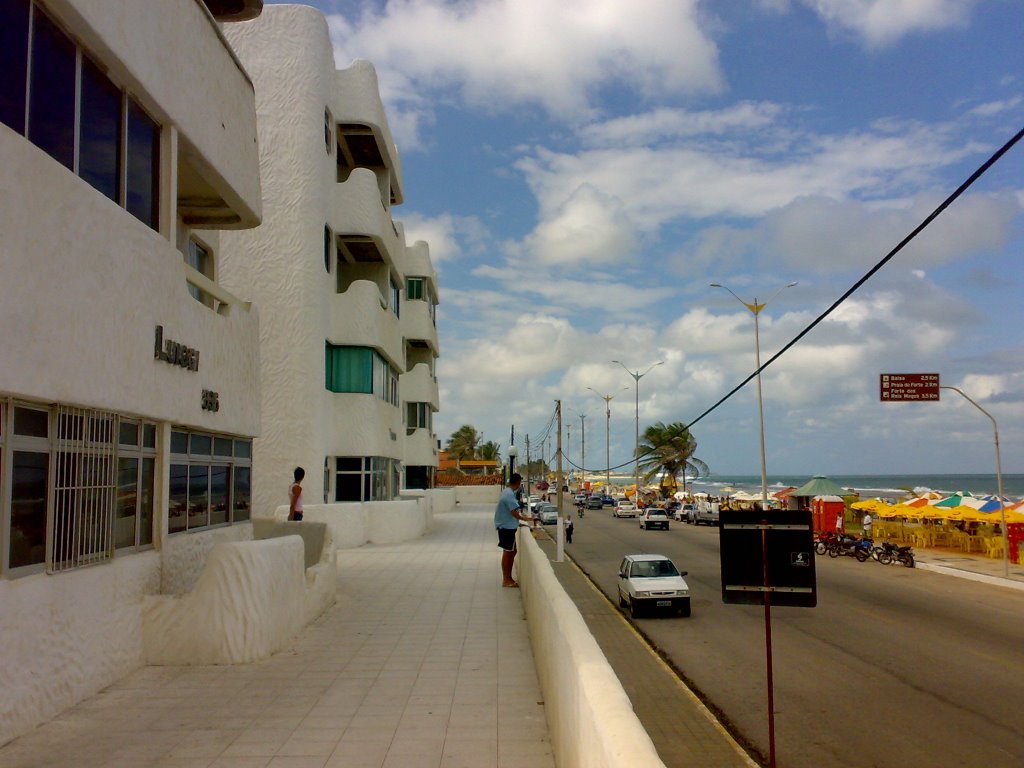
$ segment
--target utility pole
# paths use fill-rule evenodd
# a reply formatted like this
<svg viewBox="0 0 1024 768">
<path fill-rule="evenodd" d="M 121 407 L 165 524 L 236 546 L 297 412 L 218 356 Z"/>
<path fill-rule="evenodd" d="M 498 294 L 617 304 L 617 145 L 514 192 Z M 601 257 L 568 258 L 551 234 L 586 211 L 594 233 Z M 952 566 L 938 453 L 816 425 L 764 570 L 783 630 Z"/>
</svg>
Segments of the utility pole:
<svg viewBox="0 0 1024 768">
<path fill-rule="evenodd" d="M 586 415 L 581 413 L 580 415 L 581 423 L 581 488 L 586 479 L 586 473 L 585 466 L 586 468 L 585 451 L 585 421 Z"/>
<path fill-rule="evenodd" d="M 563 509 L 563 496 L 562 457 L 562 421 L 561 400 L 556 400 L 557 436 L 556 477 L 557 486 L 556 495 L 556 503 L 558 510 L 556 562 L 564 562 L 565 531 L 565 523 Z"/>
<path fill-rule="evenodd" d="M 529 508 L 529 500 L 531 489 L 530 474 L 531 476 L 530 459 L 530 441 L 528 433 L 525 438 L 526 450 L 526 477 L 527 503 L 528 511 L 532 511 Z"/>
<path fill-rule="evenodd" d="M 610 469 L 611 465 L 610 460 L 610 402 L 618 393 L 603 394 L 588 386 L 587 389 L 600 397 L 606 403 L 606 472 L 605 493 L 610 495 Z M 620 392 L 628 391 L 628 388 L 622 388 Z"/>
</svg>

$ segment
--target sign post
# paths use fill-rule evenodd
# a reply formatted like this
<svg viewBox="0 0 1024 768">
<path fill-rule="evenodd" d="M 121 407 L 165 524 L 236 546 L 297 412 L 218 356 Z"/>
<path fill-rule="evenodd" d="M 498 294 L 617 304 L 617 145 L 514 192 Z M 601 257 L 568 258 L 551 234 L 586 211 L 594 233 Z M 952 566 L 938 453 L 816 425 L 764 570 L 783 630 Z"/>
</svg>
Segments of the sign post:
<svg viewBox="0 0 1024 768">
<path fill-rule="evenodd" d="M 938 373 L 881 373 L 880 378 L 880 401 L 885 402 L 905 402 L 940 401 L 940 377 Z"/>
<path fill-rule="evenodd" d="M 720 546 L 723 602 L 730 604 L 764 604 L 769 750 L 769 767 L 775 768 L 774 691 L 771 622 L 771 605 L 812 607 L 816 606 L 816 583 L 811 512 L 807 510 L 778 510 L 766 515 L 764 510 L 727 510 L 720 513 Z"/>
</svg>

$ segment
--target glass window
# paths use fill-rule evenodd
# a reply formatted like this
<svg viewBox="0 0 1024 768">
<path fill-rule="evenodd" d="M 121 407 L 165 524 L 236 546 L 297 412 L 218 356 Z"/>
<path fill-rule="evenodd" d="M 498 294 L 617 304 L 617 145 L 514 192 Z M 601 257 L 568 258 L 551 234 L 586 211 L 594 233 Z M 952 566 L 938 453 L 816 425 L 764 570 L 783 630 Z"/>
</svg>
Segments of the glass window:
<svg viewBox="0 0 1024 768">
<path fill-rule="evenodd" d="M 119 426 L 119 444 L 125 446 L 138 446 L 139 442 L 139 429 L 140 425 L 136 422 L 132 422 L 122 421 Z"/>
<path fill-rule="evenodd" d="M 228 438 L 216 437 L 214 439 L 214 456 L 225 457 L 231 458 L 232 454 L 232 440 Z"/>
<path fill-rule="evenodd" d="M 229 468 L 225 465 L 215 465 L 210 468 L 210 525 L 217 525 L 229 522 L 228 507 L 228 484 Z"/>
<path fill-rule="evenodd" d="M 248 440 L 234 440 L 235 456 L 237 458 L 251 458 L 252 443 Z"/>
<path fill-rule="evenodd" d="M 327 343 L 325 349 L 326 389 L 336 393 L 374 393 L 374 364 L 376 356 L 371 348 L 338 346 Z"/>
<path fill-rule="evenodd" d="M 171 464 L 169 475 L 169 509 L 168 532 L 173 533 L 186 530 L 187 524 L 188 498 L 188 465 Z"/>
<path fill-rule="evenodd" d="M 12 456 L 9 568 L 16 568 L 45 562 L 49 457 L 47 453 L 21 451 L 14 451 Z"/>
<path fill-rule="evenodd" d="M 325 268 L 329 274 L 331 268 L 332 246 L 333 237 L 329 226 L 324 226 L 324 258 Z"/>
<path fill-rule="evenodd" d="M 116 203 L 120 202 L 120 172 L 122 95 L 120 91 L 95 64 L 83 55 L 82 62 L 79 131 L 79 175 L 95 188 Z"/>
<path fill-rule="evenodd" d="M 39 147 L 65 166 L 73 169 L 74 163 L 76 76 L 76 50 L 74 45 L 37 6 L 33 15 L 33 28 L 28 138 Z"/>
<path fill-rule="evenodd" d="M 118 465 L 117 494 L 114 521 L 114 543 L 117 548 L 134 546 L 136 542 L 136 531 L 138 500 L 138 470 L 139 460 L 135 458 L 119 458 Z"/>
<path fill-rule="evenodd" d="M 188 465 L 188 516 L 187 527 L 190 529 L 207 526 L 209 522 L 209 467 L 204 465 Z"/>
<path fill-rule="evenodd" d="M 172 431 L 170 443 L 170 452 L 173 454 L 188 454 L 188 433 L 177 431 Z"/>
<path fill-rule="evenodd" d="M 337 471 L 350 471 L 360 472 L 362 469 L 362 457 L 336 457 L 336 467 Z"/>
<path fill-rule="evenodd" d="M 335 500 L 339 502 L 352 501 L 362 501 L 362 476 L 360 473 L 350 474 L 338 473 L 336 477 L 336 483 Z"/>
<path fill-rule="evenodd" d="M 26 89 L 28 53 L 28 27 L 30 5 L 29 0 L 0 0 L 0 71 L 3 75 L 0 79 L 0 121 L 19 133 L 24 134 L 25 127 Z"/>
<path fill-rule="evenodd" d="M 214 279 L 214 259 L 210 250 L 194 239 L 189 239 L 187 254 L 185 258 L 186 263 L 206 277 L 212 280 Z M 214 299 L 196 285 L 188 284 L 189 293 L 198 301 L 212 307 L 214 303 Z"/>
<path fill-rule="evenodd" d="M 190 434 L 190 448 L 189 453 L 194 456 L 210 456 L 212 448 L 212 439 L 210 435 L 202 434 Z"/>
<path fill-rule="evenodd" d="M 400 317 L 400 290 L 393 277 L 389 277 L 389 286 L 390 290 L 389 297 L 390 308 L 395 315 Z"/>
<path fill-rule="evenodd" d="M 410 300 L 420 300 L 424 299 L 424 279 L 412 277 L 406 279 L 406 297 Z"/>
<path fill-rule="evenodd" d="M 23 436 L 47 438 L 48 434 L 49 415 L 47 411 L 15 406 L 14 411 L 14 434 Z"/>
<path fill-rule="evenodd" d="M 126 209 L 141 221 L 154 229 L 159 229 L 159 150 L 160 128 L 135 101 L 129 98 L 127 112 L 127 155 L 126 170 L 127 174 Z"/>
<path fill-rule="evenodd" d="M 138 541 L 140 546 L 152 544 L 153 537 L 155 458 L 143 458 L 140 481 L 139 518 L 139 532 Z"/>
<path fill-rule="evenodd" d="M 247 467 L 235 467 L 233 472 L 232 515 L 233 521 L 238 522 L 250 519 L 251 511 L 251 469 Z"/>
<path fill-rule="evenodd" d="M 143 448 L 155 448 L 156 444 L 156 426 L 153 424 L 143 424 Z"/>
</svg>

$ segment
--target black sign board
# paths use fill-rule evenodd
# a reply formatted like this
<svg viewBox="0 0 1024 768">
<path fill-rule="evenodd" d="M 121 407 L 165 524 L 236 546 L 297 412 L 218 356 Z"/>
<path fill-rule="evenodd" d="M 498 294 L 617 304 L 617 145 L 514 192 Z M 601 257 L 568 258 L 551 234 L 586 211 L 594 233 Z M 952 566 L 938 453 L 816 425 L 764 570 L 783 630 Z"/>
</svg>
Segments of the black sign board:
<svg viewBox="0 0 1024 768">
<path fill-rule="evenodd" d="M 765 592 L 771 592 L 771 605 L 812 607 L 816 606 L 816 582 L 811 511 L 789 510 L 754 511 L 727 510 L 720 513 L 720 549 L 723 603 L 763 605 Z M 764 566 L 763 551 L 767 554 L 767 570 Z"/>
</svg>

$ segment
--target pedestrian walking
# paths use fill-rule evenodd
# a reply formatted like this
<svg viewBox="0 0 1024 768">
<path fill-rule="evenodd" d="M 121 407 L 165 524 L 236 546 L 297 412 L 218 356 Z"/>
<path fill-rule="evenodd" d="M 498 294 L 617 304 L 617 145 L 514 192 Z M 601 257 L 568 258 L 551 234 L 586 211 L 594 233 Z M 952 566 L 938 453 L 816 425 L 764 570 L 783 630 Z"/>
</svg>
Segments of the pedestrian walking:
<svg viewBox="0 0 1024 768">
<path fill-rule="evenodd" d="M 513 473 L 510 477 L 508 486 L 502 491 L 495 509 L 494 522 L 498 537 L 498 546 L 503 550 L 501 563 L 502 587 L 514 588 L 520 586 L 511 576 L 516 553 L 516 534 L 520 521 L 530 522 L 530 514 L 522 508 L 517 495 L 523 479 L 519 473 Z"/>
<path fill-rule="evenodd" d="M 304 478 L 305 472 L 302 467 L 296 467 L 293 473 L 294 481 L 289 490 L 289 510 L 288 521 L 302 521 L 303 517 L 303 507 L 302 488 L 301 483 Z"/>
<path fill-rule="evenodd" d="M 567 544 L 571 544 L 574 530 L 574 525 L 573 521 L 571 517 L 567 517 L 565 524 L 565 541 Z"/>
</svg>

